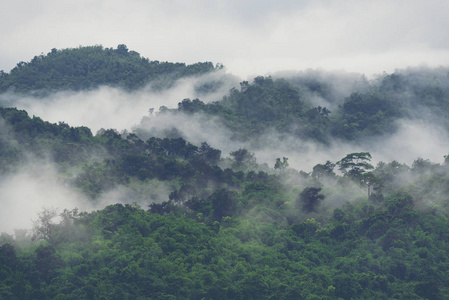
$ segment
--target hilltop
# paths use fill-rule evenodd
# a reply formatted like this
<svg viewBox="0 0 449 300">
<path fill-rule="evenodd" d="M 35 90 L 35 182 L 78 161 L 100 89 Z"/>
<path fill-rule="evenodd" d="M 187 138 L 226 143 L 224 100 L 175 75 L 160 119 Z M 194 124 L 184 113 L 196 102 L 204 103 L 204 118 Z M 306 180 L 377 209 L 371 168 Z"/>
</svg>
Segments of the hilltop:
<svg viewBox="0 0 449 300">
<path fill-rule="evenodd" d="M 69 90 L 77 91 L 95 88 L 102 85 L 117 86 L 130 90 L 140 88 L 155 80 L 173 81 L 184 76 L 197 75 L 213 71 L 215 68 L 211 62 L 207 62 L 192 64 L 153 61 L 143 57 L 137 51 L 129 51 L 126 45 L 120 44 L 116 49 L 99 46 L 90 46 L 59 50 L 53 49 L 45 55 L 36 56 L 28 62 L 20 62 L 9 73 L 1 72 L 0 79 L 0 92 L 12 91 L 18 93 L 26 93 L 36 91 L 48 90 L 52 91 Z"/>
</svg>

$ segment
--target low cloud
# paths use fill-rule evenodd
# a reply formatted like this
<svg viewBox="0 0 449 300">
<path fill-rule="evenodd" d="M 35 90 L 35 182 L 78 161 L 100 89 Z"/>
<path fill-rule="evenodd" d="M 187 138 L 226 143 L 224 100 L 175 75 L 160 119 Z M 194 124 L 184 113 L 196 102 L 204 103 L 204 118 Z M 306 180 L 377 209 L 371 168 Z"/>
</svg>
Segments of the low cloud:
<svg viewBox="0 0 449 300">
<path fill-rule="evenodd" d="M 402 120 L 399 124 L 398 132 L 388 137 L 375 139 L 369 143 L 373 150 L 372 153 L 374 159 L 388 162 L 395 160 L 409 165 L 418 158 L 428 159 L 437 163 L 442 163 L 444 159 L 443 157 L 449 153 L 449 135 L 446 129 L 434 123 L 429 123 L 422 120 Z"/>
<path fill-rule="evenodd" d="M 152 203 L 161 203 L 169 200 L 169 195 L 175 188 L 161 181 L 155 180 L 150 181 L 145 181 L 141 182 L 137 181 L 130 183 L 128 186 L 120 185 L 110 190 L 105 191 L 99 198 L 94 201 L 96 208 L 101 209 L 108 205 L 117 203 L 126 204 L 136 204 L 140 206 L 144 209 L 148 209 L 148 206 Z"/>
<path fill-rule="evenodd" d="M 30 229 L 32 226 L 32 220 L 36 220 L 37 212 L 41 211 L 44 207 L 57 209 L 61 212 L 64 208 L 71 209 L 77 207 L 82 210 L 91 207 L 85 196 L 77 192 L 66 182 L 62 178 L 53 164 L 48 161 L 38 161 L 30 157 L 28 163 L 24 165 L 12 174 L 5 175 L 1 175 L 0 180 L 0 196 L 2 208 L 0 211 L 0 232 L 12 233 L 14 229 L 19 229 L 23 228 Z"/>
<path fill-rule="evenodd" d="M 13 173 L 0 175 L 0 197 L 1 201 L 0 220 L 0 232 L 13 233 L 15 229 L 32 229 L 33 221 L 37 219 L 37 214 L 45 208 L 57 210 L 60 214 L 64 209 L 70 210 L 77 208 L 81 211 L 90 211 L 103 208 L 108 205 L 119 203 L 124 204 L 138 204 L 144 209 L 148 209 L 148 205 L 152 203 L 159 203 L 169 200 L 169 194 L 173 191 L 173 187 L 163 182 L 155 180 L 144 182 L 132 182 L 127 186 L 120 185 L 106 191 L 100 195 L 98 199 L 92 200 L 71 184 L 71 180 L 61 173 L 57 166 L 49 160 L 45 160 L 29 157 L 27 161 Z"/>
<path fill-rule="evenodd" d="M 152 136 L 161 137 L 173 137 L 171 138 L 181 137 L 194 144 L 199 145 L 203 142 L 207 142 L 208 144 L 225 152 L 233 151 L 237 147 L 242 147 L 244 143 L 233 140 L 231 131 L 224 126 L 219 118 L 211 117 L 199 113 L 190 115 L 181 113 L 166 112 L 143 118 L 138 126 L 134 126 L 133 130 L 141 139 L 146 140 Z"/>
<path fill-rule="evenodd" d="M 47 97 L 41 98 L 21 96 L 14 94 L 0 94 L 0 104 L 26 110 L 30 116 L 35 115 L 40 117 L 44 120 L 54 123 L 62 121 L 72 126 L 88 126 L 94 133 L 102 128 L 107 129 L 112 128 L 119 131 L 130 130 L 133 126 L 138 124 L 143 117 L 148 115 L 151 107 L 157 111 L 161 105 L 170 108 L 174 108 L 185 98 L 200 98 L 205 102 L 220 100 L 230 89 L 238 84 L 238 78 L 228 74 L 223 70 L 197 77 L 184 78 L 176 81 L 169 89 L 156 90 L 151 84 L 140 90 L 130 93 L 118 88 L 104 86 L 91 91 L 73 92 L 58 92 Z M 216 88 L 208 92 L 201 92 L 200 87 L 206 84 L 215 84 Z"/>
<path fill-rule="evenodd" d="M 449 153 L 449 134 L 446 129 L 438 125 L 418 120 L 404 120 L 399 122 L 397 131 L 393 134 L 386 136 L 374 137 L 368 138 L 364 141 L 356 144 L 339 140 L 333 140 L 329 146 L 301 140 L 294 136 L 288 136 L 282 135 L 274 131 L 266 133 L 257 147 L 247 144 L 242 145 L 255 154 L 259 163 L 266 163 L 272 168 L 277 158 L 287 157 L 290 167 L 310 173 L 315 165 L 324 163 L 328 160 L 335 163 L 336 162 L 350 153 L 359 152 L 370 152 L 372 156 L 372 164 L 375 165 L 380 161 L 387 162 L 396 161 L 410 165 L 418 158 L 428 159 L 433 162 L 440 163 L 444 162 L 444 156 Z"/>
</svg>

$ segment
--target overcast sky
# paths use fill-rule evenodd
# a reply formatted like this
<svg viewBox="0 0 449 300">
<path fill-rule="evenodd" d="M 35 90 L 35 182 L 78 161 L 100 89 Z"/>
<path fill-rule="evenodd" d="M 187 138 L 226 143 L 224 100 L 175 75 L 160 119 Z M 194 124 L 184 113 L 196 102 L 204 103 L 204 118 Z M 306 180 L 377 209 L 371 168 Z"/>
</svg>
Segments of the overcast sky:
<svg viewBox="0 0 449 300">
<path fill-rule="evenodd" d="M 122 0 L 0 0 L 1 7 L 0 18 L 0 69 L 8 72 L 20 61 L 30 61 L 34 55 L 46 54 L 53 48 L 59 49 L 100 44 L 106 47 L 115 47 L 119 44 L 126 44 L 129 48 L 152 60 L 194 63 L 200 61 L 210 61 L 224 64 L 229 72 L 242 77 L 261 75 L 281 70 L 299 70 L 321 68 L 327 70 L 342 70 L 360 72 L 367 74 L 392 72 L 397 68 L 422 65 L 433 66 L 449 66 L 449 0 L 405 0 L 401 1 L 323 0 L 221 0 Z"/>
</svg>

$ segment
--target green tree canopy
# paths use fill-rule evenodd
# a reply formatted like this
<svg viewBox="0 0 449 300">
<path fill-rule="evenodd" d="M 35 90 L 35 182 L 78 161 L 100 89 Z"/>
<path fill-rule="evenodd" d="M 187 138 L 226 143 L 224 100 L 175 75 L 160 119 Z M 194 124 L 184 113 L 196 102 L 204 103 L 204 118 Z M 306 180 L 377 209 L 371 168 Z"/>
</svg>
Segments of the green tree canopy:
<svg viewBox="0 0 449 300">
<path fill-rule="evenodd" d="M 351 153 L 346 156 L 336 163 L 339 167 L 339 170 L 346 176 L 353 178 L 358 178 L 364 173 L 369 170 L 375 169 L 369 162 L 371 161 L 371 154 L 368 152 L 359 152 L 357 153 Z"/>
</svg>

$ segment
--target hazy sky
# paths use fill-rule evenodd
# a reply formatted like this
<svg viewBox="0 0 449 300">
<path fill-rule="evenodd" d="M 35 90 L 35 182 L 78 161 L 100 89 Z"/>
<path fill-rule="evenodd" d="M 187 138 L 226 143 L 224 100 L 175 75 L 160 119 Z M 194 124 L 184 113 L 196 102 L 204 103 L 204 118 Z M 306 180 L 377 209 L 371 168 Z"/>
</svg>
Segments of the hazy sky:
<svg viewBox="0 0 449 300">
<path fill-rule="evenodd" d="M 369 74 L 393 71 L 397 68 L 420 65 L 437 66 L 449 64 L 449 0 L 362 1 L 358 0 L 287 0 L 283 1 L 253 0 L 125 0 L 33 0 L 1 0 L 0 27 L 0 69 L 8 72 L 20 61 L 29 61 L 35 55 L 48 53 L 53 47 L 58 49 L 99 44 L 105 47 L 115 47 L 119 44 L 126 44 L 130 50 L 134 50 L 153 60 L 193 63 L 200 61 L 209 61 L 223 63 L 229 72 L 242 77 L 265 74 L 281 70 L 303 70 L 309 68 L 355 71 Z"/>
</svg>

